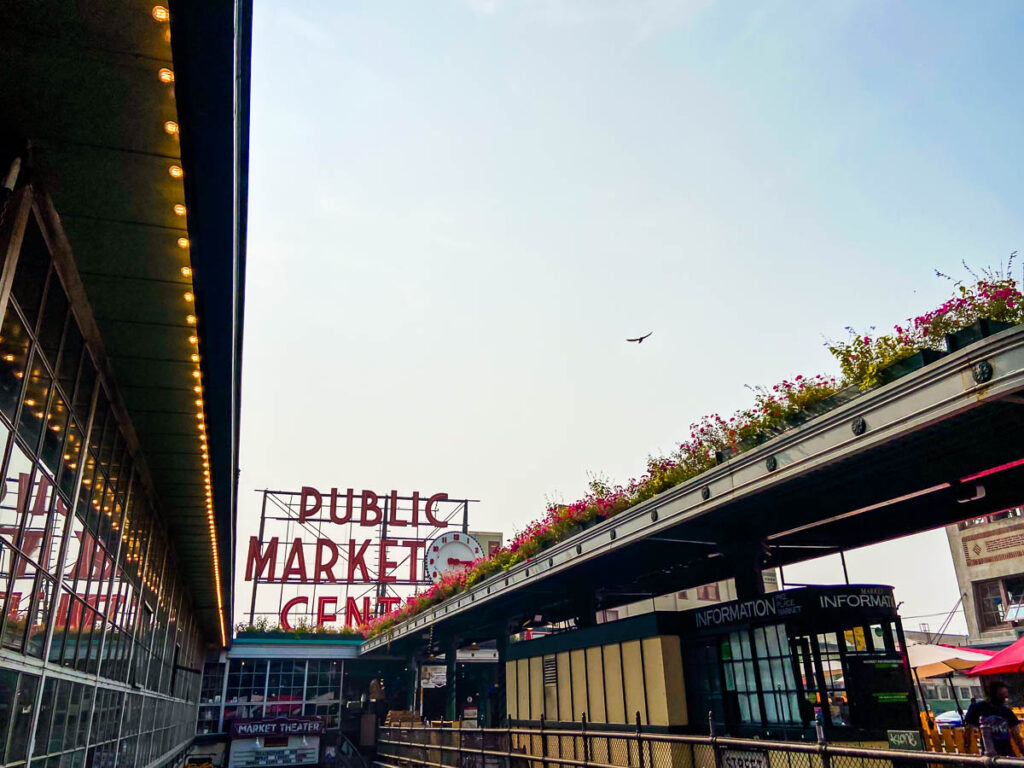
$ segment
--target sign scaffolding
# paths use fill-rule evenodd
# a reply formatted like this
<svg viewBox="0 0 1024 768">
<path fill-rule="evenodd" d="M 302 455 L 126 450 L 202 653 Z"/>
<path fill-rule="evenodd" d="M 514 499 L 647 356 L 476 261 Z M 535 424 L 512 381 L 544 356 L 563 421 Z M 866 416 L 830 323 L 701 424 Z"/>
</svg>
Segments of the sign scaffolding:
<svg viewBox="0 0 1024 768">
<path fill-rule="evenodd" d="M 322 490 L 307 486 L 298 491 L 263 490 L 259 531 L 238 554 L 245 552 L 244 578 L 252 583 L 249 622 L 253 625 L 264 618 L 288 631 L 300 627 L 355 627 L 400 605 L 439 576 L 437 562 L 429 555 L 436 543 L 458 540 L 472 542 L 468 532 L 470 499 L 451 499 L 446 493 L 400 495 L 398 491 L 383 492 L 333 488 Z M 444 570 L 468 565 L 481 554 L 473 541 L 460 560 L 446 557 Z"/>
</svg>

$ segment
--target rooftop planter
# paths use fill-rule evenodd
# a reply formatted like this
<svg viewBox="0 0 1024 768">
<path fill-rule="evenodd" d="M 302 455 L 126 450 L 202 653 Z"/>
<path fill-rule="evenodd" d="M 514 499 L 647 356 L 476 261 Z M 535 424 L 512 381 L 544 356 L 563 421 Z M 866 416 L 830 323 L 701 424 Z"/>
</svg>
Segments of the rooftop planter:
<svg viewBox="0 0 1024 768">
<path fill-rule="evenodd" d="M 848 340 L 828 343 L 829 352 L 838 360 L 841 376 L 796 377 L 769 388 L 755 387 L 753 406 L 727 419 L 714 413 L 691 426 L 690 437 L 667 457 L 649 457 L 645 473 L 623 485 L 612 485 L 599 479 L 590 482 L 590 493 L 572 504 L 550 506 L 544 518 L 529 524 L 507 547 L 461 571 L 447 573 L 440 581 L 396 611 L 371 620 L 362 630 L 368 638 L 388 631 L 393 626 L 487 579 L 530 559 L 551 546 L 697 476 L 734 457 L 844 405 L 871 390 L 905 376 L 966 345 L 1007 328 L 1024 323 L 1024 298 L 1010 274 L 1013 256 L 1004 271 L 986 271 L 971 285 L 956 283 L 954 296 L 936 309 L 894 327 L 892 333 L 874 336 L 849 330 Z"/>
</svg>

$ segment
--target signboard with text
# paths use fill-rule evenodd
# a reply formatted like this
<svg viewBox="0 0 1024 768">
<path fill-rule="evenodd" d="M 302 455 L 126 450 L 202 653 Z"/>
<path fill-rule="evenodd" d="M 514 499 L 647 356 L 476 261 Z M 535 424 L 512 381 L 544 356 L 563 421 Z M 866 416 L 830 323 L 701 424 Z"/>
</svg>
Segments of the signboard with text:
<svg viewBox="0 0 1024 768">
<path fill-rule="evenodd" d="M 252 585 L 250 624 L 263 617 L 289 631 L 301 625 L 356 627 L 370 618 L 398 607 L 419 589 L 431 583 L 425 564 L 429 561 L 429 549 L 446 534 L 467 533 L 469 500 L 452 500 L 447 493 L 380 491 L 305 486 L 299 491 L 264 491 L 259 533 L 238 544 L 238 556 L 245 558 L 239 569 Z M 458 557 L 457 567 L 467 567 L 466 557 Z"/>
</svg>

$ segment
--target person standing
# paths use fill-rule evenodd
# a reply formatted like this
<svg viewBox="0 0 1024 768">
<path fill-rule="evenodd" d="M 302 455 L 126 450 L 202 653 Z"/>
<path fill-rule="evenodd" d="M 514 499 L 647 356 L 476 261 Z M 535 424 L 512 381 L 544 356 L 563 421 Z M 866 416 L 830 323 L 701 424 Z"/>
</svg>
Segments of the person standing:
<svg viewBox="0 0 1024 768">
<path fill-rule="evenodd" d="M 974 731 L 981 731 L 983 751 L 987 754 L 996 754 L 1004 756 L 1014 756 L 1014 743 L 1022 755 L 1024 748 L 1018 728 L 1020 721 L 1007 703 L 1009 696 L 1009 687 L 1003 681 L 994 681 L 988 687 L 986 700 L 972 703 L 969 708 L 965 717 L 965 724 L 971 739 L 975 738 Z"/>
</svg>

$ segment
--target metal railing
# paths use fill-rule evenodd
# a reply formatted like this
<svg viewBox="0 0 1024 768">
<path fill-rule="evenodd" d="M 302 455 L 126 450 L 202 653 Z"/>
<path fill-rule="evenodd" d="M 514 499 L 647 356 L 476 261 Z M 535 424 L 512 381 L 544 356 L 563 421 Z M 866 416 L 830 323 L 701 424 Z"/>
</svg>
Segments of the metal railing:
<svg viewBox="0 0 1024 768">
<path fill-rule="evenodd" d="M 376 766 L 383 768 L 554 768 L 569 766 L 584 768 L 942 768 L 949 765 L 965 768 L 1024 768 L 1024 758 L 996 757 L 974 754 L 953 754 L 859 746 L 821 742 L 789 742 L 650 732 L 642 729 L 606 730 L 588 728 L 584 721 L 581 728 L 493 728 L 385 727 L 379 730 Z"/>
</svg>

